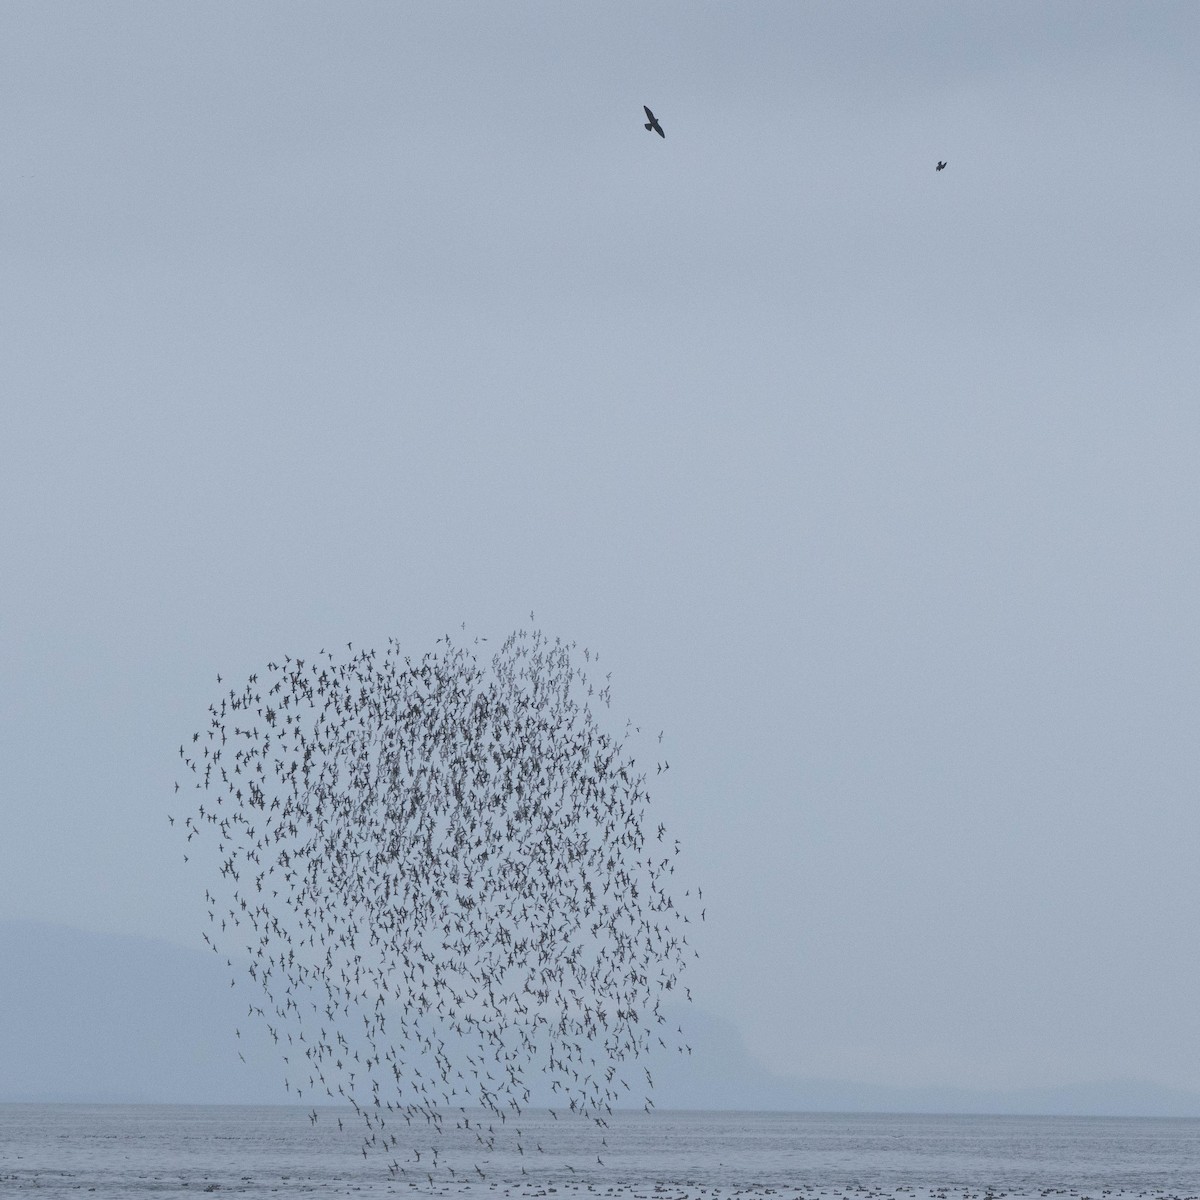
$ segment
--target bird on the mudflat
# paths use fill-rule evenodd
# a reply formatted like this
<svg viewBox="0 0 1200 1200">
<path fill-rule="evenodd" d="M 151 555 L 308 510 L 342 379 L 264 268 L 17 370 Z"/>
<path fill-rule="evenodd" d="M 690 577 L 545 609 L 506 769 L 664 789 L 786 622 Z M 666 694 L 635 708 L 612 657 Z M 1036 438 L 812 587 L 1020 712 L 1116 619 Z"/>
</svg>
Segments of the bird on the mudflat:
<svg viewBox="0 0 1200 1200">
<path fill-rule="evenodd" d="M 658 120 L 650 109 L 644 105 L 644 109 L 647 119 L 645 125 L 645 129 L 649 131 L 653 130 L 665 139 L 665 134 Z"/>
</svg>

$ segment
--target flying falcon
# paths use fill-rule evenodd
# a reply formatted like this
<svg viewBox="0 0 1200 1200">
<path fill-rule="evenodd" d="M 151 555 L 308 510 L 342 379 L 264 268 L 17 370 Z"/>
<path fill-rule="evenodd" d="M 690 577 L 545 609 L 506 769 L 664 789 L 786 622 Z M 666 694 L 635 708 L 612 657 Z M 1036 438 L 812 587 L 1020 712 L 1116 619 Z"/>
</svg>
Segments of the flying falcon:
<svg viewBox="0 0 1200 1200">
<path fill-rule="evenodd" d="M 947 161 L 939 161 L 935 169 L 939 172 L 943 170 L 947 165 Z"/>
<path fill-rule="evenodd" d="M 643 105 L 647 117 L 647 121 L 644 128 L 648 131 L 652 130 L 656 132 L 665 139 L 665 134 L 657 119 L 649 108 Z"/>
</svg>

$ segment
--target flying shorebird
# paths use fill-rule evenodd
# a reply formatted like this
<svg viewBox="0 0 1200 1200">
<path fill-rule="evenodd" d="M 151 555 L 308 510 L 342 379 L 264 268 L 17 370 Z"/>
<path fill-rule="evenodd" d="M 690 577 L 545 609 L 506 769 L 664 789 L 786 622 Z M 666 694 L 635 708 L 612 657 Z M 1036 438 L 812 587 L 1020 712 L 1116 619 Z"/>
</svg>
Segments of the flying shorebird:
<svg viewBox="0 0 1200 1200">
<path fill-rule="evenodd" d="M 947 166 L 947 161 L 939 161 L 935 169 L 940 172 Z"/>
<path fill-rule="evenodd" d="M 653 112 L 647 106 L 643 106 L 647 117 L 647 121 L 644 128 L 648 131 L 652 130 L 658 133 L 660 137 L 665 138 L 665 134 Z"/>
</svg>

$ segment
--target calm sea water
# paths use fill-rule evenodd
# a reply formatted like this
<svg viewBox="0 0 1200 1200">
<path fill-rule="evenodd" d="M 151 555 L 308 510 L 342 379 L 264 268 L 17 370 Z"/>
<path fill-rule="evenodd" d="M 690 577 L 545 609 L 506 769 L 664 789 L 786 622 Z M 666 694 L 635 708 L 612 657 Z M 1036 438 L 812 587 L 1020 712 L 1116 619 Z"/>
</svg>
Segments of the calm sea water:
<svg viewBox="0 0 1200 1200">
<path fill-rule="evenodd" d="M 903 1200 L 986 1200 L 990 1197 L 1200 1198 L 1200 1121 L 1096 1118 L 706 1113 L 616 1114 L 606 1130 L 540 1113 L 521 1117 L 523 1152 L 509 1139 L 484 1152 L 470 1132 L 450 1130 L 433 1140 L 426 1129 L 384 1154 L 364 1154 L 348 1110 L 320 1109 L 315 1125 L 306 1109 L 275 1107 L 97 1106 L 0 1105 L 0 1196 L 164 1198 L 223 1193 L 243 1197 L 436 1195 L 472 1197 L 526 1196 L 560 1200 L 730 1200 L 735 1197 L 853 1200 L 887 1196 Z M 430 1180 L 431 1140 L 438 1144 L 437 1168 Z M 404 1173 L 388 1175 L 391 1161 Z"/>
</svg>

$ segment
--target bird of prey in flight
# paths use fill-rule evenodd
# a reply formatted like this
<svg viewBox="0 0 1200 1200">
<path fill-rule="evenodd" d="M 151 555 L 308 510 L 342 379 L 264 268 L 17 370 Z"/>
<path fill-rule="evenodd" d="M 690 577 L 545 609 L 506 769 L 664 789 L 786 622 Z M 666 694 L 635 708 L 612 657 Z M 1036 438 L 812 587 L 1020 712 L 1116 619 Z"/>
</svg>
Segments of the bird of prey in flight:
<svg viewBox="0 0 1200 1200">
<path fill-rule="evenodd" d="M 947 165 L 947 161 L 939 161 L 936 167 L 936 171 L 941 172 Z"/>
<path fill-rule="evenodd" d="M 665 138 L 665 134 L 657 119 L 649 108 L 643 105 L 647 117 L 647 121 L 644 128 L 648 131 L 652 130 L 658 133 L 660 137 Z"/>
</svg>

